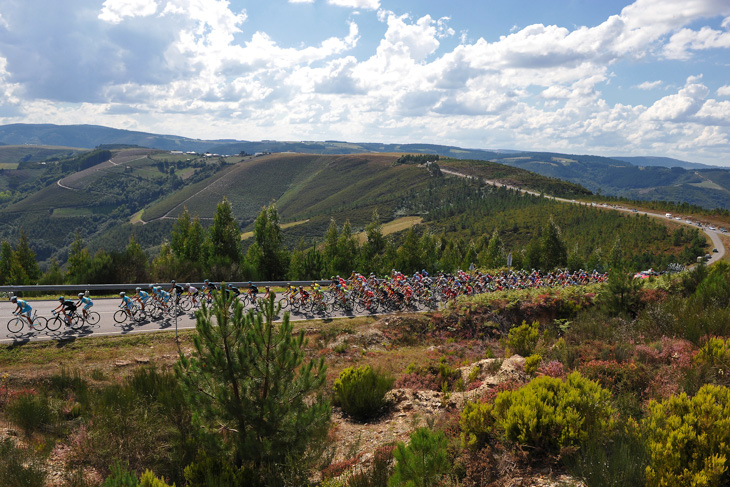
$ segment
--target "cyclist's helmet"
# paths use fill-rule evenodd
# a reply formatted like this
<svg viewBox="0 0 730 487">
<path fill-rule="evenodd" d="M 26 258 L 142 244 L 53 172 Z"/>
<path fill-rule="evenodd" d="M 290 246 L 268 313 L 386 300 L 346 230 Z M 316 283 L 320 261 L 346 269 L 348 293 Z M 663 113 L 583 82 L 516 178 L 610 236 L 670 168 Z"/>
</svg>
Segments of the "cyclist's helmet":
<svg viewBox="0 0 730 487">
<path fill-rule="evenodd" d="M 269 288 L 271 287 L 267 286 L 264 288 L 268 291 L 271 289 Z"/>
<path fill-rule="evenodd" d="M 232 288 L 232 283 L 228 283 L 227 286 L 227 288 L 230 288 L 228 289 Z"/>
<path fill-rule="evenodd" d="M 186 283 L 186 288 L 187 288 L 191 287 L 190 283 Z"/>
<path fill-rule="evenodd" d="M 80 298 L 84 297 L 84 293 L 82 292 L 83 293 L 78 293 L 78 297 Z"/>
<path fill-rule="evenodd" d="M 141 287 L 136 287 L 136 289 L 134 289 L 138 292 L 141 291 Z"/>
<path fill-rule="evenodd" d="M 174 280 L 175 279 L 171 280 L 171 284 L 175 284 L 177 282 Z"/>
<path fill-rule="evenodd" d="M 65 300 L 64 296 L 61 296 L 57 299 L 62 302 Z"/>
<path fill-rule="evenodd" d="M 10 299 L 13 303 L 17 302 L 17 298 L 16 296 L 12 296 Z"/>
<path fill-rule="evenodd" d="M 121 292 L 118 294 L 122 297 L 123 297 L 127 294 L 125 292 Z"/>
<path fill-rule="evenodd" d="M 208 278 L 207 280 L 206 278 L 204 281 L 205 284 L 208 284 L 209 282 Z"/>
<path fill-rule="evenodd" d="M 252 285 L 252 281 L 249 281 L 248 284 L 250 287 Z"/>
</svg>

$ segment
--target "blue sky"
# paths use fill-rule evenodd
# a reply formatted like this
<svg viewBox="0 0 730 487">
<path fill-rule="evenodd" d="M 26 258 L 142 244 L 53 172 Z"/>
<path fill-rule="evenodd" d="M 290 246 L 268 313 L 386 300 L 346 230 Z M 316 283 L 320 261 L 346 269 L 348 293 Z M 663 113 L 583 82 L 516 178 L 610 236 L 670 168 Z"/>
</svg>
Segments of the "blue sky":
<svg viewBox="0 0 730 487">
<path fill-rule="evenodd" d="M 254 1 L 230 0 L 2 0 L 0 10 L 0 123 L 92 124 L 200 138 L 307 140 L 333 139 L 363 142 L 434 143 L 486 149 L 513 149 L 607 155 L 653 155 L 730 166 L 730 0 L 638 0 L 634 1 L 462 0 L 280 0 Z"/>
</svg>

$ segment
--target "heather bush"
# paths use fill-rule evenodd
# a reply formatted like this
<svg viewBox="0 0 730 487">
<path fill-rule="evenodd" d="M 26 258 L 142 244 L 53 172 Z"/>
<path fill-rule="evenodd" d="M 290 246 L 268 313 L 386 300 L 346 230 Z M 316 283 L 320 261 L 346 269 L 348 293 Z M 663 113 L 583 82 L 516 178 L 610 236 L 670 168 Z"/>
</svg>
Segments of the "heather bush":
<svg viewBox="0 0 730 487">
<path fill-rule="evenodd" d="M 175 483 L 168 485 L 163 478 L 156 477 L 154 473 L 150 470 L 146 470 L 142 475 L 139 480 L 139 487 L 175 487 Z"/>
<path fill-rule="evenodd" d="M 506 342 L 505 356 L 509 356 L 515 353 L 524 356 L 531 355 L 539 339 L 539 322 L 534 322 L 528 325 L 524 320 L 522 325 L 510 329 Z"/>
<path fill-rule="evenodd" d="M 461 440 L 462 446 L 475 450 L 480 448 L 485 445 L 495 432 L 495 420 L 492 414 L 493 410 L 493 404 L 482 402 L 468 402 L 465 406 L 461 414 L 459 424 L 461 432 Z"/>
<path fill-rule="evenodd" d="M 534 354 L 526 358 L 524 364 L 524 371 L 527 375 L 531 376 L 536 373 L 542 361 L 542 357 L 538 354 Z"/>
<path fill-rule="evenodd" d="M 394 379 L 383 372 L 375 370 L 368 365 L 356 369 L 351 367 L 344 369 L 335 381 L 333 389 L 334 393 L 334 403 L 342 408 L 345 413 L 359 420 L 366 420 L 376 417 L 381 414 L 387 405 L 384 396 L 393 387 Z"/>
<path fill-rule="evenodd" d="M 564 380 L 543 376 L 535 379 L 519 389 L 498 394 L 494 401 L 493 418 L 509 440 L 548 451 L 557 452 L 560 448 L 577 445 L 584 441 L 592 434 L 603 435 L 613 430 L 615 410 L 609 404 L 610 392 L 574 371 Z"/>
<path fill-rule="evenodd" d="M 649 464 L 646 470 L 648 486 L 684 485 L 711 486 L 727 485 L 730 478 L 727 472 L 730 455 L 730 389 L 721 386 L 704 385 L 692 399 L 685 394 L 678 395 L 661 402 L 651 401 L 647 417 L 641 422 L 641 428 L 646 441 L 649 458 Z"/>
</svg>

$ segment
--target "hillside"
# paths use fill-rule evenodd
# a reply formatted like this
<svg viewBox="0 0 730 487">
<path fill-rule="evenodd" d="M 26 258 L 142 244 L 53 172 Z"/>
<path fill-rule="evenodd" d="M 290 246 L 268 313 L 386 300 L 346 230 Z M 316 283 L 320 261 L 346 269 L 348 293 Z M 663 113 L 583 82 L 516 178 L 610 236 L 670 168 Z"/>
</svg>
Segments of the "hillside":
<svg viewBox="0 0 730 487">
<path fill-rule="evenodd" d="M 491 161 L 524 169 L 546 176 L 576 183 L 594 192 L 639 200 L 662 200 L 684 202 L 709 208 L 730 209 L 730 188 L 725 181 L 728 170 L 664 157 L 626 157 L 614 158 L 571 154 L 469 149 L 433 144 L 406 144 L 364 143 L 341 141 L 275 141 L 203 140 L 170 135 L 161 135 L 89 125 L 59 126 L 55 125 L 14 124 L 0 126 L 0 144 L 40 144 L 90 148 L 108 144 L 122 144 L 166 150 L 192 151 L 200 153 L 229 154 L 285 153 L 290 152 L 315 155 L 334 155 L 372 153 L 411 153 L 436 154 L 447 158 Z"/>
</svg>

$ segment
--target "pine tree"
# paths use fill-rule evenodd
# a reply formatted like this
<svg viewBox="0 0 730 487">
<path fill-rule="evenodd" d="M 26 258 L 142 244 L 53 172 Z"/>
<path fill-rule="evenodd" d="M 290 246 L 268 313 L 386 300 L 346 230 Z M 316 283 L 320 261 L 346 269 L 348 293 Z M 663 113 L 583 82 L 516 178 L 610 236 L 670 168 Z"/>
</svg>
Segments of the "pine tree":
<svg viewBox="0 0 730 487">
<path fill-rule="evenodd" d="M 79 284 L 86 283 L 91 264 L 91 257 L 88 250 L 84 245 L 83 239 L 77 230 L 70 251 L 68 259 L 68 270 L 66 274 L 67 281 L 72 284 Z"/>
<path fill-rule="evenodd" d="M 373 212 L 373 216 L 371 222 L 365 227 L 366 239 L 360 253 L 361 259 L 359 267 L 364 272 L 372 272 L 379 274 L 386 272 L 383 266 L 383 262 L 386 246 L 386 240 L 382 233 L 382 226 L 380 222 L 379 215 L 376 208 Z"/>
<path fill-rule="evenodd" d="M 451 463 L 448 457 L 448 442 L 443 432 L 433 432 L 428 428 L 423 427 L 411 434 L 408 446 L 401 442 L 393 453 L 396 463 L 393 474 L 388 481 L 388 487 L 435 487 L 443 484 L 444 478 L 451 470 Z"/>
<path fill-rule="evenodd" d="M 3 240 L 0 246 L 0 284 L 4 285 L 10 283 L 9 279 L 13 256 L 13 252 L 12 247 L 8 241 Z"/>
<path fill-rule="evenodd" d="M 190 358 L 181 353 L 176 370 L 188 400 L 197 412 L 200 426 L 210 431 L 226 431 L 230 436 L 234 464 L 257 474 L 254 484 L 283 485 L 285 477 L 306 476 L 313 460 L 312 448 L 323 443 L 328 430 L 331 410 L 328 400 L 318 393 L 326 381 L 326 366 L 323 360 L 304 362 L 306 344 L 303 331 L 295 336 L 287 312 L 279 325 L 274 324 L 276 313 L 274 296 L 265 304 L 263 314 L 245 313 L 241 304 L 231 295 L 218 293 L 212 309 L 204 307 L 196 313 L 197 334 L 193 339 L 193 352 Z"/>
<path fill-rule="evenodd" d="M 20 231 L 19 241 L 15 251 L 16 256 L 20 265 L 23 269 L 29 284 L 37 282 L 41 274 L 39 266 L 36 260 L 36 254 L 30 247 L 28 239 L 22 227 Z"/>
<path fill-rule="evenodd" d="M 409 274 L 418 271 L 423 267 L 418 237 L 413 227 L 411 227 L 408 231 L 402 245 L 398 250 L 398 254 L 397 268 L 402 272 Z"/>
<path fill-rule="evenodd" d="M 350 275 L 356 266 L 359 250 L 359 246 L 353 234 L 350 222 L 347 219 L 339 235 L 337 245 L 337 258 L 336 267 L 337 273 L 344 275 Z"/>
<path fill-rule="evenodd" d="M 545 226 L 541 240 L 541 244 L 543 259 L 543 268 L 546 270 L 552 270 L 559 267 L 565 267 L 567 263 L 567 252 L 566 247 L 561 237 L 560 230 L 551 218 Z"/>
<path fill-rule="evenodd" d="M 278 211 L 275 203 L 271 203 L 268 207 L 264 207 L 258 216 L 255 222 L 254 234 L 256 243 L 260 251 L 257 268 L 260 277 L 267 280 L 275 280 L 284 279 L 288 271 L 289 263 L 289 254 L 283 246 Z"/>
<path fill-rule="evenodd" d="M 506 260 L 503 243 L 496 229 L 495 229 L 480 259 L 480 264 L 490 269 L 494 269 L 502 267 L 506 265 Z"/>
<path fill-rule="evenodd" d="M 329 227 L 325 234 L 324 250 L 323 254 L 325 259 L 326 269 L 329 274 L 333 275 L 337 273 L 336 269 L 336 265 L 338 257 L 338 248 L 339 232 L 335 220 L 331 218 Z"/>
<path fill-rule="evenodd" d="M 242 256 L 241 243 L 241 233 L 238 224 L 233 215 L 232 206 L 225 196 L 222 201 L 217 205 L 213 223 L 209 231 L 209 236 L 212 253 L 211 258 L 217 263 L 224 265 L 239 265 Z"/>
</svg>

